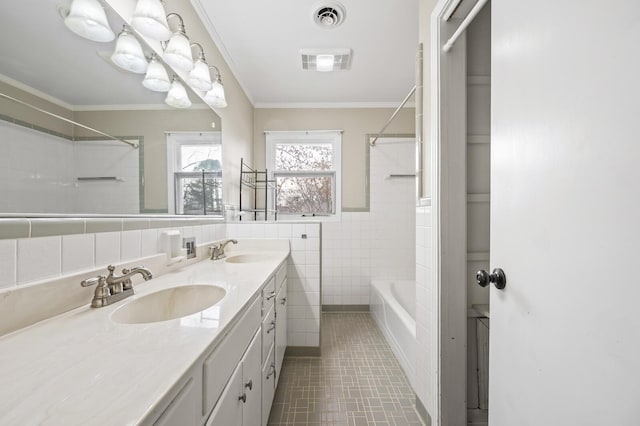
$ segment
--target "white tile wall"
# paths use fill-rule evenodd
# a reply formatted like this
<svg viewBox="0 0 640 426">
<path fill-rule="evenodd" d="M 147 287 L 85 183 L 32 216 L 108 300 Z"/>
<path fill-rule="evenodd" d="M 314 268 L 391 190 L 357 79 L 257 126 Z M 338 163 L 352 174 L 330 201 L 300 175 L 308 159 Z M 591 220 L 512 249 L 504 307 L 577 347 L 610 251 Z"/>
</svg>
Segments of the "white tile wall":
<svg viewBox="0 0 640 426">
<path fill-rule="evenodd" d="M 369 305 L 370 279 L 387 278 L 413 280 L 415 276 L 416 249 L 415 220 L 415 179 L 407 178 L 388 178 L 392 174 L 413 174 L 415 166 L 415 143 L 411 141 L 378 143 L 370 152 L 370 212 L 343 212 L 340 222 L 325 222 L 322 227 L 323 253 L 323 304 L 332 305 Z"/>
<path fill-rule="evenodd" d="M 109 263 L 129 261 L 159 253 L 159 233 L 157 229 L 138 231 L 110 232 L 91 234 L 79 234 L 49 237 L 0 240 L 0 290 L 7 289 L 20 285 L 73 273 L 83 270 L 106 267 Z M 183 232 L 203 237 L 196 244 L 203 244 L 224 238 L 226 225 L 222 223 L 203 226 L 179 228 Z"/>
<path fill-rule="evenodd" d="M 320 338 L 321 284 L 321 258 L 320 245 L 321 225 L 317 223 L 308 224 L 241 222 L 226 225 L 227 238 L 281 238 L 290 240 L 291 254 L 288 265 L 288 345 L 293 346 L 318 347 Z"/>
<path fill-rule="evenodd" d="M 39 238 L 21 239 L 17 241 L 17 283 L 22 284 L 34 281 L 61 275 L 62 265 L 62 240 L 61 236 L 52 236 Z"/>
<path fill-rule="evenodd" d="M 0 275 L 0 288 L 9 287 L 16 285 L 16 264 L 17 244 L 16 240 L 0 240 L 0 271 L 3 271 Z"/>
<path fill-rule="evenodd" d="M 416 374 L 412 381 L 412 385 L 418 396 L 428 412 L 434 415 L 437 405 L 436 385 L 437 381 L 437 357 L 438 351 L 437 328 L 437 312 L 436 283 L 433 277 L 433 245 L 432 206 L 416 208 L 416 224 L 415 231 L 417 236 L 416 241 L 416 337 L 417 341 Z"/>
<path fill-rule="evenodd" d="M 0 168 L 4 185 L 0 185 L 0 211 L 7 213 L 15 212 L 100 213 L 113 213 L 116 205 L 119 214 L 139 212 L 139 152 L 119 142 L 109 141 L 99 141 L 75 142 L 4 121 L 0 119 L 0 136 L 3 141 L 3 154 L 0 158 Z M 77 176 L 118 176 L 123 181 L 77 182 Z"/>
<path fill-rule="evenodd" d="M 62 274 L 88 269 L 92 269 L 95 265 L 95 234 L 77 234 L 75 235 L 66 235 L 62 236 Z"/>
</svg>

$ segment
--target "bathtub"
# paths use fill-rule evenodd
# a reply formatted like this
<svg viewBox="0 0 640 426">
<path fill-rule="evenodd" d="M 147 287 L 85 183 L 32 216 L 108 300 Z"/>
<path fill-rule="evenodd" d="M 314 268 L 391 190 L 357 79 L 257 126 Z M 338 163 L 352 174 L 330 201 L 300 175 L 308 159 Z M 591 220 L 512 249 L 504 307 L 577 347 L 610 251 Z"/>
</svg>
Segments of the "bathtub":
<svg viewBox="0 0 640 426">
<path fill-rule="evenodd" d="M 415 364 L 417 345 L 416 341 L 415 302 L 415 282 L 404 280 L 371 280 L 370 306 L 371 314 L 381 330 L 395 355 L 411 382 L 415 376 Z"/>
</svg>

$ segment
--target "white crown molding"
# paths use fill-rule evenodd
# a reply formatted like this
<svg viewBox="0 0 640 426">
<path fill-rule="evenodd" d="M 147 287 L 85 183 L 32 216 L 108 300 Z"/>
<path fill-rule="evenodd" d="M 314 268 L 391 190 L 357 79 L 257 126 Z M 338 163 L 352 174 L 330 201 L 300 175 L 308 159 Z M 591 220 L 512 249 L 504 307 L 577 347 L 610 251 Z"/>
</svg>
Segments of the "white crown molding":
<svg viewBox="0 0 640 426">
<path fill-rule="evenodd" d="M 124 104 L 120 105 L 116 104 L 117 105 L 80 105 L 72 107 L 74 111 L 116 111 L 129 110 L 133 111 L 144 110 L 172 110 L 176 111 L 181 109 L 174 108 L 164 104 Z M 185 110 L 212 110 L 209 106 L 201 103 L 197 103 L 188 108 L 183 109 Z"/>
<path fill-rule="evenodd" d="M 0 73 L 0 81 L 37 97 L 44 100 L 69 110 L 73 111 L 75 107 L 72 105 L 57 98 L 40 91 L 19 81 L 13 79 Z"/>
<path fill-rule="evenodd" d="M 218 49 L 230 70 L 252 105 L 255 107 L 256 103 L 253 97 L 240 77 L 240 75 L 230 54 L 216 30 L 204 8 L 201 3 L 202 0 L 191 0 L 191 3 L 196 12 L 210 36 L 213 42 Z"/>
<path fill-rule="evenodd" d="M 267 102 L 258 102 L 253 106 L 257 109 L 326 109 L 369 108 L 389 108 L 394 109 L 399 106 L 399 102 L 330 102 L 308 103 Z M 407 102 L 404 107 L 415 108 L 415 102 Z"/>
</svg>

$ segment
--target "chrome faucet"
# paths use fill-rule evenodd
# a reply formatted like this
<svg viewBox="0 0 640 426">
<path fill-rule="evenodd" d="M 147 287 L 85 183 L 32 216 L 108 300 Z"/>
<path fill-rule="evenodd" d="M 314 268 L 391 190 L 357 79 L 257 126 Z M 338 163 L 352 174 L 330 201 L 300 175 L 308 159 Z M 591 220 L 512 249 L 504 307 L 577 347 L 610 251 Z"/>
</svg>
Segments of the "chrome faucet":
<svg viewBox="0 0 640 426">
<path fill-rule="evenodd" d="M 233 239 L 229 239 L 221 243 L 210 246 L 211 260 L 216 260 L 224 258 L 226 256 L 224 251 L 226 247 L 229 243 L 237 244 L 238 242 L 237 240 Z"/>
<path fill-rule="evenodd" d="M 95 308 L 106 306 L 131 296 L 135 293 L 132 285 L 131 278 L 134 274 L 140 274 L 143 278 L 146 281 L 152 278 L 152 273 L 147 269 L 141 266 L 137 266 L 130 269 L 126 268 L 122 270 L 123 275 L 118 277 L 114 276 L 115 267 L 109 264 L 108 269 L 109 273 L 107 276 L 101 275 L 81 281 L 81 287 L 87 287 L 93 285 L 97 285 L 91 305 Z"/>
</svg>

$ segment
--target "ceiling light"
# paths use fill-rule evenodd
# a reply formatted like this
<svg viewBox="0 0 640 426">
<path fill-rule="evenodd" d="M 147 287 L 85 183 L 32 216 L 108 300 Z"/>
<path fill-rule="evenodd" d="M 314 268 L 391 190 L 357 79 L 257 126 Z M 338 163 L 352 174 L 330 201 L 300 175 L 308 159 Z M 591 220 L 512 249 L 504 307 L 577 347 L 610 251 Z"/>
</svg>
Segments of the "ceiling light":
<svg viewBox="0 0 640 426">
<path fill-rule="evenodd" d="M 178 80 L 175 75 L 171 83 L 171 87 L 165 99 L 165 103 L 172 107 L 179 108 L 189 108 L 192 104 L 188 96 L 185 88 Z"/>
<path fill-rule="evenodd" d="M 304 49 L 300 50 L 302 62 L 302 66 L 304 70 L 310 70 L 324 72 L 343 70 L 349 69 L 351 57 L 351 49 L 345 48 L 338 48 L 336 49 Z"/>
<path fill-rule="evenodd" d="M 165 62 L 179 70 L 186 72 L 191 71 L 194 67 L 194 63 L 189 40 L 185 32 L 184 23 L 182 17 L 176 13 L 167 14 L 167 18 L 174 16 L 178 17 L 180 22 L 178 27 L 169 40 L 165 48 L 164 55 Z"/>
<path fill-rule="evenodd" d="M 198 43 L 192 43 L 191 46 L 197 46 L 200 50 L 198 57 L 194 64 L 194 68 L 191 70 L 187 79 L 187 83 L 193 88 L 205 92 L 212 89 L 211 77 L 209 71 L 209 67 L 206 62 L 203 47 Z"/>
<path fill-rule="evenodd" d="M 169 27 L 164 7 L 161 0 L 138 0 L 136 6 L 131 23 L 132 27 L 136 29 L 141 34 L 154 40 L 161 41 L 167 41 L 171 36 L 171 31 Z"/>
<path fill-rule="evenodd" d="M 166 92 L 170 90 L 171 86 L 171 82 L 164 67 L 157 59 L 155 53 L 154 53 L 149 64 L 145 77 L 142 83 L 144 87 L 150 90 L 160 92 Z"/>
<path fill-rule="evenodd" d="M 115 50 L 111 58 L 112 61 L 121 68 L 134 73 L 143 74 L 146 72 L 148 65 L 141 46 L 137 39 L 124 25 L 122 30 L 119 34 Z"/>
<path fill-rule="evenodd" d="M 323 72 L 333 71 L 335 59 L 334 55 L 327 54 L 317 55 L 316 62 L 316 70 Z"/>
<path fill-rule="evenodd" d="M 220 74 L 218 68 L 214 66 L 210 66 L 209 69 L 215 69 L 217 75 L 215 80 L 212 84 L 212 88 L 204 95 L 204 99 L 211 107 L 218 108 L 223 108 L 227 107 L 227 104 L 223 85 L 222 84 Z"/>
<path fill-rule="evenodd" d="M 96 0 L 73 0 L 68 13 L 64 13 L 64 23 L 70 30 L 79 35 L 90 40 L 100 42 L 110 42 L 116 37 L 108 22 L 105 11 L 101 4 Z"/>
</svg>

